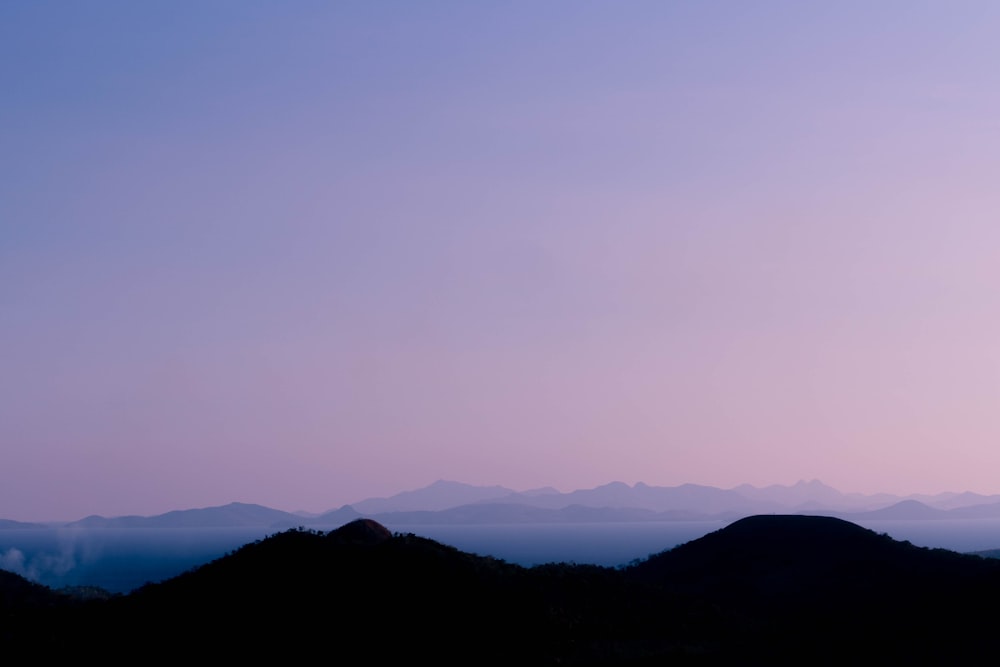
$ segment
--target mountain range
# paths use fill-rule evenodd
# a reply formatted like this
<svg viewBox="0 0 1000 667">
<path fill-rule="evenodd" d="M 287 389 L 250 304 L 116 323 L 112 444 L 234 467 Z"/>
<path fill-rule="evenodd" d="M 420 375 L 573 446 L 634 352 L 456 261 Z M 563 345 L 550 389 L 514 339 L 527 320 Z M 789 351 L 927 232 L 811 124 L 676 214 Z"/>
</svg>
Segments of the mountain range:
<svg viewBox="0 0 1000 667">
<path fill-rule="evenodd" d="M 236 503 L 215 507 L 175 511 L 153 516 L 89 517 L 60 525 L 85 528 L 166 528 L 257 527 L 281 530 L 293 527 L 335 528 L 357 518 L 370 518 L 390 526 L 439 524 L 558 523 L 717 520 L 729 521 L 756 514 L 817 514 L 855 520 L 889 519 L 902 520 L 1000 518 L 1000 495 L 988 496 L 970 493 L 899 496 L 887 494 L 845 494 L 816 480 L 758 488 L 746 484 L 730 489 L 691 484 L 667 487 L 615 482 L 596 487 L 563 493 L 551 488 L 519 492 L 500 486 L 477 486 L 442 480 L 420 489 L 407 491 L 385 498 L 370 498 L 317 515 L 296 514 L 254 504 Z M 10 520 L 0 520 L 0 529 L 39 526 Z"/>
</svg>

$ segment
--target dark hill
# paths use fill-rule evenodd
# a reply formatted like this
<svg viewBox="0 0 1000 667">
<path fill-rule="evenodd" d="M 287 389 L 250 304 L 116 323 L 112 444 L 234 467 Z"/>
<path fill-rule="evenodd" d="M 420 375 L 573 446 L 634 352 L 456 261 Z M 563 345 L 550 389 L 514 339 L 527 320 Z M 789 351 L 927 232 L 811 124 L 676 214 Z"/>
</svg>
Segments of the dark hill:
<svg viewBox="0 0 1000 667">
<path fill-rule="evenodd" d="M 0 570 L 0 613 L 11 614 L 16 610 L 32 607 L 43 607 L 53 605 L 59 597 L 48 588 L 32 582 L 17 574 Z"/>
<path fill-rule="evenodd" d="M 527 585 L 526 569 L 493 559 L 475 556 L 415 535 L 393 535 L 376 522 L 360 519 L 327 534 L 303 530 L 288 531 L 243 547 L 230 555 L 167 582 L 146 586 L 108 608 L 110 627 L 121 628 L 129 642 L 138 646 L 163 645 L 164 637 L 183 638 L 183 646 L 209 647 L 216 658 L 276 656 L 286 659 L 312 659 L 316 643 L 345 647 L 364 638 L 372 661 L 393 663 L 421 657 L 454 663 L 488 649 L 489 655 L 513 664 L 554 650 L 542 634 L 545 624 L 537 616 L 545 607 L 540 596 Z M 336 662 L 352 659 L 343 649 L 336 649 Z"/>
<path fill-rule="evenodd" d="M 700 575 L 748 576 L 778 571 L 788 574 L 789 568 L 807 575 L 849 562 L 877 563 L 893 557 L 915 556 L 915 551 L 906 545 L 841 519 L 826 517 L 795 515 L 764 515 L 741 519 L 720 530 L 652 557 L 636 568 L 636 572 L 646 577 L 688 581 Z"/>
<path fill-rule="evenodd" d="M 358 519 L 344 525 L 328 534 L 328 539 L 346 544 L 375 545 L 391 539 L 393 534 L 382 525 L 370 519 Z"/>
<path fill-rule="evenodd" d="M 632 575 L 678 591 L 693 591 L 721 598 L 729 597 L 749 604 L 775 600 L 783 604 L 788 597 L 821 596 L 826 603 L 847 602 L 854 596 L 880 597 L 866 600 L 867 606 L 890 605 L 901 599 L 909 599 L 958 590 L 998 576 L 997 567 L 981 558 L 939 549 L 919 548 L 837 518 L 793 515 L 783 516 L 770 515 L 745 518 L 701 538 L 654 556 L 633 568 Z"/>
<path fill-rule="evenodd" d="M 46 656 L 94 654 L 109 662 L 131 661 L 146 656 L 177 660 L 314 660 L 392 664 L 511 664 L 580 665 L 840 663 L 869 661 L 953 664 L 975 661 L 1000 649 L 992 603 L 1000 592 L 1000 563 L 939 550 L 920 549 L 838 519 L 797 516 L 755 516 L 623 570 L 556 563 L 529 569 L 469 553 L 414 535 L 392 534 L 378 523 L 361 519 L 329 533 L 293 529 L 251 544 L 191 572 L 111 600 L 65 605 L 38 588 L 28 592 L 41 603 L 29 614 L 16 603 L 5 612 L 20 631 L 30 621 L 31 632 L 7 632 L 4 647 L 13 650 L 44 646 Z"/>
<path fill-rule="evenodd" d="M 744 647 L 758 653 L 785 653 L 791 646 L 810 654 L 815 646 L 831 643 L 837 648 L 826 653 L 846 658 L 855 653 L 889 650 L 892 659 L 952 658 L 997 648 L 990 625 L 995 617 L 990 607 L 1000 590 L 1000 569 L 984 559 L 939 549 L 919 548 L 837 518 L 804 516 L 754 516 L 649 559 L 630 570 L 632 575 L 670 595 L 692 597 L 726 611 L 726 619 Z"/>
<path fill-rule="evenodd" d="M 52 644 L 61 645 L 72 632 L 67 630 L 76 620 L 85 616 L 90 606 L 85 600 L 107 593 L 95 588 L 79 588 L 56 591 L 30 581 L 17 574 L 0 569 L 0 646 L 16 650 L 19 646 L 35 648 Z"/>
</svg>

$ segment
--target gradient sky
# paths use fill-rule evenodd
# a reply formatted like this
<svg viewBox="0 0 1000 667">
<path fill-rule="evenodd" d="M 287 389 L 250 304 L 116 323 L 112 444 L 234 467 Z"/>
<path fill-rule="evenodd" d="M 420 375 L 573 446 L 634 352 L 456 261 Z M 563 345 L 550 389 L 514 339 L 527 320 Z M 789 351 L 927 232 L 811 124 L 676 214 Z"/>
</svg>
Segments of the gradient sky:
<svg viewBox="0 0 1000 667">
<path fill-rule="evenodd" d="M 549 484 L 568 491 L 616 480 L 654 484 L 764 485 L 816 478 L 847 492 L 1000 491 L 1000 2 L 247 2 L 10 2 L 0 3 L 0 517 L 35 520 L 163 511 L 240 501 L 317 511 L 446 479 L 526 489 Z"/>
</svg>

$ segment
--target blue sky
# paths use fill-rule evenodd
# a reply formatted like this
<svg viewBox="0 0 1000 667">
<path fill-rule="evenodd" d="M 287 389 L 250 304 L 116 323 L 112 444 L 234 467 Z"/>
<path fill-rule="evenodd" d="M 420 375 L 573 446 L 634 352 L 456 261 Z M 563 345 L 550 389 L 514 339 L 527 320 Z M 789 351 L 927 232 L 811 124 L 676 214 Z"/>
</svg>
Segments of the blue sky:
<svg viewBox="0 0 1000 667">
<path fill-rule="evenodd" d="M 995 175 L 1000 163 L 998 8 L 994 3 L 565 3 L 10 3 L 0 8 L 0 349 L 4 350 L 0 387 L 0 515 L 27 519 L 152 512 L 242 500 L 288 509 L 322 509 L 447 478 L 525 488 L 552 484 L 565 490 L 608 482 L 766 484 L 818 478 L 846 491 L 1000 491 L 996 484 L 1000 346 Z"/>
</svg>

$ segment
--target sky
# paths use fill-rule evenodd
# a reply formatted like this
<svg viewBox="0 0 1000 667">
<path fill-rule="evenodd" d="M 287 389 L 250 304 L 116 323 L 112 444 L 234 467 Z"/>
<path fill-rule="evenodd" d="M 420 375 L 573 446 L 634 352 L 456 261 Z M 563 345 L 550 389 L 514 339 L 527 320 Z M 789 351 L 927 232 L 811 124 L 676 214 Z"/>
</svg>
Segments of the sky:
<svg viewBox="0 0 1000 667">
<path fill-rule="evenodd" d="M 240 501 L 316 512 L 446 479 L 524 489 L 551 485 L 565 491 L 611 482 L 764 486 L 817 478 L 845 492 L 1000 492 L 1000 72 L 1000 4 L 993 2 L 645 2 L 148 1 L 0 2 L 0 518 L 39 520 L 154 513 Z"/>
</svg>

